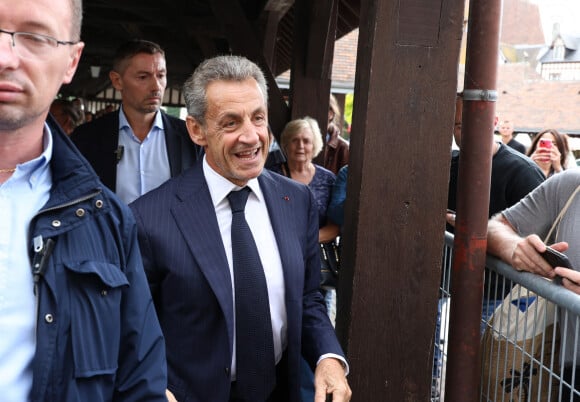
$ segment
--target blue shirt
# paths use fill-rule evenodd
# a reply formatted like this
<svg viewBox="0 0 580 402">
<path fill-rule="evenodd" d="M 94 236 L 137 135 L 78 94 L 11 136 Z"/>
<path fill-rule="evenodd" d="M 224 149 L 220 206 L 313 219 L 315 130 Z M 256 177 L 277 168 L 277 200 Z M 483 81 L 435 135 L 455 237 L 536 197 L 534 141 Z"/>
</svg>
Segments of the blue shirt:
<svg viewBox="0 0 580 402">
<path fill-rule="evenodd" d="M 142 142 L 134 134 L 121 107 L 119 115 L 119 146 L 123 147 L 123 153 L 117 167 L 116 188 L 116 193 L 122 201 L 128 204 L 140 196 L 157 187 L 170 178 L 170 169 L 164 130 L 161 113 L 157 112 L 152 126 L 148 134 Z"/>
<path fill-rule="evenodd" d="M 48 200 L 52 182 L 52 178 L 49 163 L 52 156 L 52 137 L 49 129 L 46 125 L 43 141 L 44 152 L 33 160 L 18 165 L 12 176 L 0 186 L 0 394 L 3 401 L 27 401 L 32 385 L 32 363 L 36 347 L 35 333 L 36 311 L 36 301 L 33 289 L 33 281 L 28 253 L 29 247 L 28 230 L 32 218 Z"/>
</svg>

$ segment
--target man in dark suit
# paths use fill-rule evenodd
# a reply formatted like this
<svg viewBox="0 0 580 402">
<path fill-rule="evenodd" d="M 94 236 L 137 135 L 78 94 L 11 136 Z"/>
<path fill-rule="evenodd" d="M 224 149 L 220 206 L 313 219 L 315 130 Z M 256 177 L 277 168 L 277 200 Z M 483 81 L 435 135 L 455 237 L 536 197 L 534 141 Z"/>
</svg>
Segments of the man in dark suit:
<svg viewBox="0 0 580 402">
<path fill-rule="evenodd" d="M 178 400 L 223 402 L 234 401 L 300 401 L 300 363 L 302 355 L 315 371 L 316 401 L 325 401 L 325 394 L 332 394 L 333 401 L 349 401 L 351 394 L 346 378 L 348 367 L 333 328 L 327 316 L 319 287 L 320 270 L 317 209 L 315 201 L 306 186 L 263 169 L 269 147 L 266 82 L 260 69 L 246 58 L 234 56 L 220 56 L 203 62 L 183 87 L 188 111 L 187 126 L 192 139 L 206 151 L 202 162 L 130 204 L 138 223 L 139 238 L 145 267 L 166 341 L 170 390 Z M 257 352 L 252 349 L 247 354 L 247 339 L 241 339 L 240 326 L 245 320 L 240 312 L 242 297 L 238 280 L 240 265 L 235 265 L 237 257 L 233 216 L 236 210 L 230 196 L 244 188 L 251 190 L 245 209 L 245 216 L 256 244 L 267 294 L 263 304 L 268 304 L 269 313 L 259 318 L 268 322 L 266 330 L 254 330 L 253 337 L 271 334 L 263 342 L 273 344 L 271 362 L 276 384 L 258 384 L 265 389 L 263 398 L 249 398 L 240 383 L 260 367 L 248 367 L 247 359 Z"/>
<path fill-rule="evenodd" d="M 89 161 L 105 185 L 115 192 L 124 201 L 128 203 L 180 173 L 194 163 L 201 151 L 190 139 L 183 120 L 170 116 L 160 110 L 166 86 L 166 66 L 164 52 L 157 44 L 143 40 L 132 40 L 120 46 L 116 52 L 110 77 L 113 86 L 122 95 L 122 104 L 120 109 L 75 129 L 71 138 L 78 148 Z"/>
</svg>

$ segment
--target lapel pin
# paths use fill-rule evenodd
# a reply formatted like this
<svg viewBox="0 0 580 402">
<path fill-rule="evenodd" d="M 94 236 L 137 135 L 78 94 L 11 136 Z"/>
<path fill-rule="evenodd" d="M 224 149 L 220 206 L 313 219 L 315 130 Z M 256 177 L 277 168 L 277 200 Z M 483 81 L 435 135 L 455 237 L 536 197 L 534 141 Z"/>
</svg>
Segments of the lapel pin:
<svg viewBox="0 0 580 402">
<path fill-rule="evenodd" d="M 284 196 L 283 198 L 285 201 L 289 201 L 289 197 L 288 196 Z"/>
</svg>

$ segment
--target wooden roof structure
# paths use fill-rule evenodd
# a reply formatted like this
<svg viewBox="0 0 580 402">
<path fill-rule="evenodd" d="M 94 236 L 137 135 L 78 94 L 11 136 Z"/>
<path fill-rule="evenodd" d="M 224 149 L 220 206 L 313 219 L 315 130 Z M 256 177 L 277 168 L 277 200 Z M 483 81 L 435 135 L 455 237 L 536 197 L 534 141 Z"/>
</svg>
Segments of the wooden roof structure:
<svg viewBox="0 0 580 402">
<path fill-rule="evenodd" d="M 62 88 L 62 95 L 92 99 L 111 85 L 107 74 L 111 69 L 114 50 L 123 42 L 136 38 L 150 40 L 159 44 L 165 50 L 168 72 L 168 88 L 180 90 L 183 83 L 201 61 L 209 56 L 228 53 L 246 53 L 246 48 L 263 50 L 274 77 L 291 68 L 294 32 L 295 21 L 295 0 L 170 0 L 164 1 L 122 0 L 84 0 L 84 17 L 81 37 L 86 45 L 76 74 L 72 83 Z M 340 38 L 359 26 L 360 0 L 339 0 L 337 4 L 336 38 Z M 91 77 L 90 66 L 100 66 L 99 77 Z M 236 36 L 241 40 L 241 45 L 231 43 Z"/>
</svg>

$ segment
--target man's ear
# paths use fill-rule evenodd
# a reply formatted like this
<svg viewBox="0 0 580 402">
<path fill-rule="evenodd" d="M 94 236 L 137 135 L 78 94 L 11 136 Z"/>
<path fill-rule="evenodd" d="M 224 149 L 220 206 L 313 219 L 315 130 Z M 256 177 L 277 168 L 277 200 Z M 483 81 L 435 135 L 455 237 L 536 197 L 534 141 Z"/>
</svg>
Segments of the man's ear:
<svg viewBox="0 0 580 402">
<path fill-rule="evenodd" d="M 205 131 L 196 119 L 188 115 L 186 118 L 186 126 L 190 137 L 193 142 L 198 145 L 204 147 L 207 145 L 207 141 Z"/>
<path fill-rule="evenodd" d="M 117 72 L 113 70 L 109 72 L 109 77 L 112 84 L 115 89 L 119 91 L 122 91 L 123 87 L 122 86 L 122 82 L 121 75 Z"/>
<path fill-rule="evenodd" d="M 70 55 L 69 64 L 67 69 L 63 78 L 63 84 L 67 84 L 71 82 L 77 69 L 84 47 L 84 42 L 78 42 L 77 44 L 71 45 L 70 50 Z"/>
</svg>

